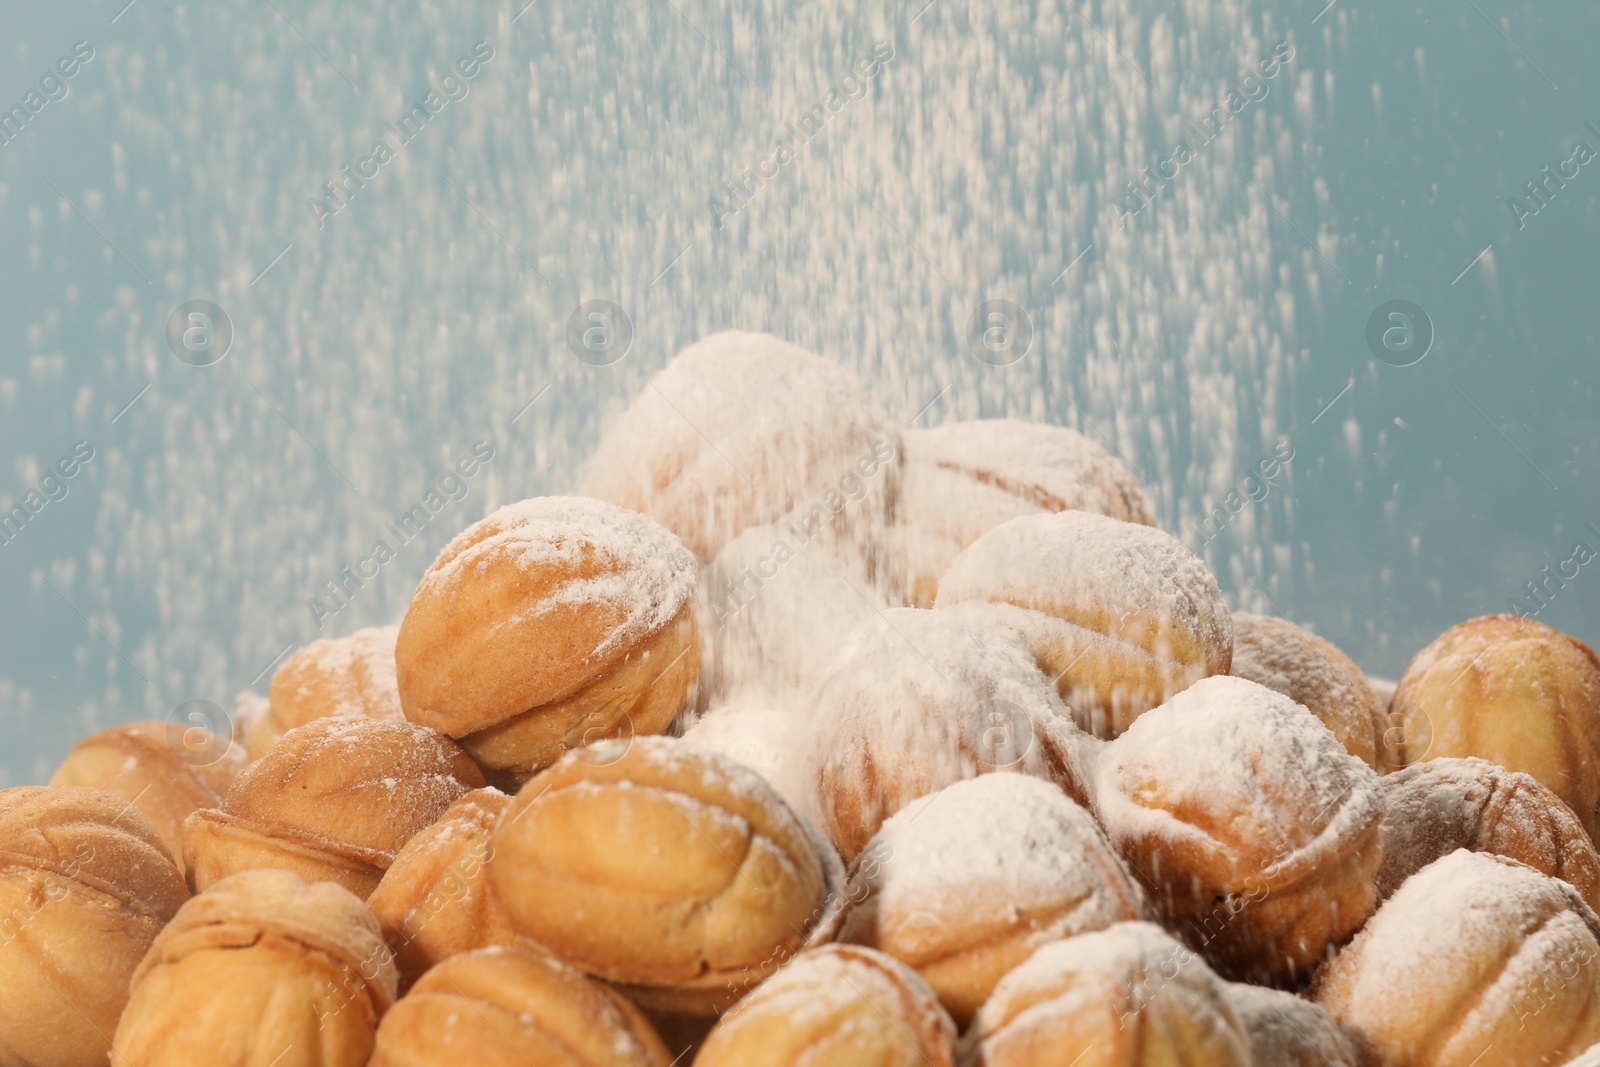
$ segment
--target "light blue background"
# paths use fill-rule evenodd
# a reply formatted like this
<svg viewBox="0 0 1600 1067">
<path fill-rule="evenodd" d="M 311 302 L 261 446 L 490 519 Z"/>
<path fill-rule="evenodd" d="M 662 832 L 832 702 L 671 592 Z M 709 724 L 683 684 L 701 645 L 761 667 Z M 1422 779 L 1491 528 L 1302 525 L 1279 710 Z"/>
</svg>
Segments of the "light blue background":
<svg viewBox="0 0 1600 1067">
<path fill-rule="evenodd" d="M 1167 525 L 1205 553 L 1234 606 L 1288 614 L 1391 678 L 1431 637 L 1461 619 L 1498 610 L 1600 521 L 1596 163 L 1517 230 L 1505 200 L 1600 121 L 1600 10 L 1579 0 L 1408 4 L 1015 0 L 838 6 L 695 0 L 418 3 L 15 4 L 0 6 L 0 107 L 11 107 L 80 39 L 96 56 L 0 155 L 0 500 L 8 509 L 80 440 L 97 458 L 0 553 L 0 785 L 43 780 L 78 736 L 119 720 L 163 717 L 190 698 L 228 704 L 286 651 L 319 635 L 305 603 L 478 440 L 493 440 L 497 458 L 320 635 L 394 620 L 442 542 L 494 504 L 569 487 L 604 424 L 681 345 L 719 328 L 766 329 L 847 363 L 893 416 L 930 422 L 1009 413 L 1055 421 L 1107 438 L 1146 475 Z M 1297 58 L 1130 231 L 1118 230 L 1111 192 L 1169 151 L 1179 129 L 1286 37 Z M 320 231 L 305 203 L 482 39 L 497 53 L 456 101 Z M 719 231 L 707 201 L 881 40 L 895 44 L 895 59 Z M 971 307 L 993 297 L 1022 303 L 1035 323 L 1034 349 L 1014 367 L 983 366 L 961 342 Z M 1438 334 L 1428 357 L 1407 369 L 1378 363 L 1363 340 L 1372 309 L 1395 297 L 1421 304 Z M 171 309 L 196 297 L 221 303 L 237 331 L 228 357 L 207 369 L 179 363 L 164 341 Z M 594 369 L 565 348 L 567 315 L 594 297 L 623 305 L 638 333 L 620 364 Z M 1296 449 L 1289 475 L 1206 546 L 1189 527 L 1283 438 Z M 1540 619 L 1600 643 L 1600 562 L 1563 588 Z"/>
</svg>

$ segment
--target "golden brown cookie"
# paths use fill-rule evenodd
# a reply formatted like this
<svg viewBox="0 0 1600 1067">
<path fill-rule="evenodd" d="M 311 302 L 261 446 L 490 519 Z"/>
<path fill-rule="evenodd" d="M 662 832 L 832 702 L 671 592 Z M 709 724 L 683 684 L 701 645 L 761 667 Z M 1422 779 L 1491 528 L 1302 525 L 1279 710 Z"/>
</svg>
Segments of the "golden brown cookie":
<svg viewBox="0 0 1600 1067">
<path fill-rule="evenodd" d="M 832 939 L 842 904 L 843 867 L 837 856 L 758 775 L 723 757 L 669 737 L 636 737 L 626 750 L 578 750 L 524 785 L 492 835 L 487 884 L 511 928 L 586 972 L 619 984 L 650 1010 L 682 1014 L 711 1014 L 728 1006 L 802 949 Z"/>
<path fill-rule="evenodd" d="M 1459 850 L 1421 870 L 1388 899 L 1354 940 L 1318 972 L 1309 994 L 1350 1032 L 1368 1063 L 1397 1067 L 1511 1067 L 1564 1063 L 1600 1039 L 1600 920 L 1569 885 L 1502 857 Z"/>
<path fill-rule="evenodd" d="M 1374 878 L 1380 862 L 1382 801 L 1378 775 L 1345 749 L 1304 707 L 1255 683 L 1231 677 L 1206 678 L 1145 715 L 1098 755 L 1089 783 L 1094 809 L 1114 845 L 1145 883 L 1156 911 L 1225 977 L 1262 984 L 1293 984 L 1308 975 L 1327 947 L 1353 935 L 1375 908 Z"/>
<path fill-rule="evenodd" d="M 86 738 L 71 751 L 50 780 L 50 786 L 78 786 L 101 789 L 123 798 L 150 819 L 182 870 L 182 823 L 198 808 L 215 807 L 245 765 L 243 746 L 201 728 L 170 722 L 140 722 L 113 727 Z"/>
<path fill-rule="evenodd" d="M 1100 445 L 1069 428 L 1015 419 L 987 419 L 952 423 L 930 429 L 904 431 L 905 466 L 894 522 L 888 533 L 891 568 L 908 601 L 918 607 L 932 607 L 940 581 L 957 555 L 989 530 L 1019 516 L 1079 509 L 1146 526 L 1156 526 L 1155 508 L 1133 475 Z"/>
<path fill-rule="evenodd" d="M 1238 612 L 1233 614 L 1233 655 L 1230 674 L 1265 686 L 1308 708 L 1340 741 L 1348 751 L 1381 773 L 1394 767 L 1384 751 L 1384 735 L 1389 727 L 1385 710 L 1359 667 L 1335 645 L 1286 620 Z"/>
<path fill-rule="evenodd" d="M 643 1014 L 619 993 L 546 956 L 505 948 L 485 948 L 452 957 L 432 968 L 382 1020 L 369 1067 L 454 1067 L 465 1063 L 483 1067 L 670 1067 L 673 1059 Z"/>
<path fill-rule="evenodd" d="M 1482 757 L 1514 771 L 1528 772 L 1567 802 L 1593 838 L 1600 841 L 1600 658 L 1584 643 L 1540 623 L 1513 615 L 1494 615 L 1462 623 L 1443 634 L 1413 659 L 1395 692 L 1391 709 L 1412 709 L 1428 725 L 1429 743 L 1408 753 L 1407 763 L 1435 757 Z"/>
<path fill-rule="evenodd" d="M 901 434 L 848 373 L 836 364 L 767 334 L 727 330 L 710 336 L 682 350 L 646 387 L 607 432 L 591 457 L 582 492 L 649 515 L 672 530 L 704 563 L 712 560 L 726 543 L 750 527 L 782 521 L 806 539 L 833 534 L 864 537 L 885 524 L 899 487 Z"/>
<path fill-rule="evenodd" d="M 1048 942 L 1147 917 L 1144 895 L 1089 813 L 1049 782 L 1026 775 L 1001 773 L 961 781 L 911 803 L 886 821 L 853 865 L 839 940 L 881 949 L 918 972 L 959 1025 L 966 1025 L 1003 976 Z"/>
<path fill-rule="evenodd" d="M 288 870 L 251 870 L 223 880 L 187 902 L 161 934 L 134 973 L 129 1004 L 116 1028 L 114 1064 L 124 1067 L 359 1067 L 367 1063 L 377 1023 L 396 998 L 395 970 L 374 918 L 357 897 L 329 882 L 309 885 Z"/>
<path fill-rule="evenodd" d="M 174 859 L 151 822 L 124 799 L 97 789 L 19 787 L 0 791 L 0 1017 L 0 1062 L 38 1067 L 99 1067 L 107 1062 L 112 1032 L 128 998 L 128 981 L 161 930 L 189 896 Z"/>
<path fill-rule="evenodd" d="M 311 881 L 334 881 L 363 899 L 372 892 L 403 846 L 470 790 L 484 786 L 482 774 L 456 743 L 436 731 L 412 723 L 356 718 L 323 718 L 289 731 L 263 759 L 251 765 L 234 783 L 218 807 L 196 810 L 184 823 L 184 855 L 191 884 L 197 892 L 239 871 L 263 867 L 289 869 Z"/>
<path fill-rule="evenodd" d="M 252 761 L 262 758 L 286 731 L 320 718 L 334 716 L 362 716 L 395 722 L 403 718 L 397 684 L 394 652 L 398 626 L 362 629 L 342 639 L 316 641 L 288 657 L 272 678 L 268 709 L 249 733 L 249 757 Z"/>
<path fill-rule="evenodd" d="M 874 1067 L 953 1067 L 956 1029 L 929 987 L 915 973 L 883 953 L 857 946 L 830 945 L 800 954 L 720 1020 L 694 1061 L 697 1067 L 791 1067 L 802 1064 L 870 1065 Z"/>
<path fill-rule="evenodd" d="M 1160 530 L 1081 511 L 1014 518 L 983 535 L 955 559 L 939 586 L 936 607 L 1012 628 L 1024 635 L 1044 673 L 1052 678 L 1080 728 L 1105 740 L 1122 733 L 1139 715 L 1204 677 L 1227 673 L 1232 660 L 1232 620 L 1213 575 L 1188 548 Z"/>
<path fill-rule="evenodd" d="M 1249 1039 L 1233 1007 L 1225 985 L 1200 959 L 1158 927 L 1148 923 L 1120 923 L 1108 929 L 1046 944 L 1002 979 L 961 1040 L 960 1067 L 1034 1067 L 1071 1064 L 1075 1067 L 1251 1067 Z"/>
<path fill-rule="evenodd" d="M 512 798 L 490 787 L 468 793 L 453 804 L 439 820 L 417 834 L 400 851 L 367 902 L 383 928 L 385 940 L 395 954 L 402 991 L 437 963 L 464 952 L 495 946 L 515 947 L 528 951 L 541 951 L 534 943 L 512 931 L 491 899 L 486 885 L 489 839 Z"/>
<path fill-rule="evenodd" d="M 406 718 L 456 737 L 497 785 L 511 790 L 571 748 L 606 738 L 663 732 L 685 706 L 698 678 L 700 649 L 695 613 L 697 570 L 694 558 L 669 531 L 644 516 L 595 500 L 543 496 L 500 509 L 456 537 L 429 568 L 405 616 L 396 648 L 399 687 Z"/>
<path fill-rule="evenodd" d="M 847 860 L 856 857 L 887 818 L 915 799 L 960 780 L 995 771 L 1014 771 L 1049 778 L 1075 796 L 1083 796 L 1076 769 L 1075 726 L 1019 635 L 1004 628 L 980 626 L 949 612 L 893 608 L 854 635 L 815 694 L 813 750 L 795 756 L 815 760 L 820 800 L 829 833 Z"/>
<path fill-rule="evenodd" d="M 1376 877 L 1380 901 L 1393 894 L 1411 875 L 1459 848 L 1511 858 L 1574 886 L 1592 908 L 1600 906 L 1600 854 L 1576 816 L 1557 796 L 1528 774 L 1509 771 L 1485 760 L 1441 758 L 1420 763 L 1384 778 L 1383 862 Z"/>
</svg>

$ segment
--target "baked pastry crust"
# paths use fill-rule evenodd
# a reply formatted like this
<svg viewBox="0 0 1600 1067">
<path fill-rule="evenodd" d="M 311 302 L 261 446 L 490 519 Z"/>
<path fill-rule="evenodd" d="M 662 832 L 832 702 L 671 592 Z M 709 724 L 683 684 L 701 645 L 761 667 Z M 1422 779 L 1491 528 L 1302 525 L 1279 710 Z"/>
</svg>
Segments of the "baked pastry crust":
<svg viewBox="0 0 1600 1067">
<path fill-rule="evenodd" d="M 959 1067 L 1034 1067 L 1041 1064 L 1072 1064 L 1076 1067 L 1164 1067 L 1170 1063 L 1194 1067 L 1251 1067 L 1249 1040 L 1222 982 L 1204 963 L 1157 926 L 1147 923 L 1120 923 L 1104 930 L 1046 944 L 1002 979 L 961 1040 Z"/>
<path fill-rule="evenodd" d="M 295 1051 L 281 1063 L 319 1064 L 328 1067 L 363 1067 L 372 1049 L 374 1028 L 396 998 L 396 972 L 375 920 L 358 898 L 329 882 L 309 885 L 288 870 L 252 870 L 227 878 L 190 900 L 163 930 L 133 976 L 130 1001 L 116 1029 L 117 1064 L 138 1067 L 251 1067 Z"/>
<path fill-rule="evenodd" d="M 184 822 L 184 854 L 191 885 L 198 891 L 241 871 L 264 867 L 289 869 L 309 881 L 332 881 L 365 899 L 375 888 L 401 848 L 466 793 L 485 784 L 481 772 L 456 744 L 436 731 L 412 723 L 341 717 L 319 719 L 286 733 L 277 746 L 238 777 L 218 808 L 198 809 Z"/>
<path fill-rule="evenodd" d="M 667 529 L 642 516 L 599 501 L 545 496 L 504 507 L 472 526 L 447 545 L 425 576 L 402 623 L 396 649 L 399 688 L 406 718 L 456 737 L 497 786 L 512 790 L 569 749 L 608 738 L 663 732 L 689 701 L 699 674 L 700 646 L 695 612 L 697 568 L 693 557 Z"/>
<path fill-rule="evenodd" d="M 489 839 L 512 798 L 492 788 L 475 790 L 456 801 L 439 820 L 420 832 L 401 849 L 367 902 L 382 926 L 385 939 L 395 956 L 403 991 L 430 968 L 461 953 L 500 945 L 543 954 L 543 949 L 511 929 L 491 899 L 487 886 L 487 864 L 490 858 Z"/>
<path fill-rule="evenodd" d="M 605 433 L 584 475 L 584 493 L 651 516 L 676 533 L 703 563 L 714 559 L 723 546 L 746 529 L 788 518 L 805 531 L 829 530 L 846 538 L 865 537 L 886 523 L 899 489 L 901 434 L 852 377 L 837 364 L 765 333 L 730 331 L 713 334 L 680 351 Z"/>
<path fill-rule="evenodd" d="M 1155 508 L 1134 476 L 1099 444 L 1069 428 L 1015 419 L 984 419 L 904 431 L 905 465 L 893 526 L 887 531 L 895 583 L 913 606 L 933 607 L 940 581 L 958 554 L 992 528 L 1021 515 L 1081 510 L 1148 526 L 1156 526 Z"/>
<path fill-rule="evenodd" d="M 1383 862 L 1376 879 L 1380 901 L 1390 896 L 1412 875 L 1459 848 L 1496 854 L 1522 863 L 1572 885 L 1592 908 L 1600 908 L 1600 855 L 1580 821 L 1558 797 L 1530 775 L 1511 771 L 1482 759 L 1437 758 L 1417 764 L 1384 778 Z"/>
<path fill-rule="evenodd" d="M 198 728 L 167 722 L 142 722 L 127 724 L 100 731 L 76 745 L 52 777 L 48 785 L 62 787 L 76 786 L 100 789 L 121 797 L 149 819 L 182 869 L 182 824 L 197 809 L 216 806 L 245 765 L 244 746 L 201 729 L 201 739 L 193 735 Z"/>
<path fill-rule="evenodd" d="M 644 1015 L 622 995 L 547 956 L 497 946 L 454 956 L 430 969 L 382 1020 L 369 1067 L 451 1067 L 468 1062 L 478 1067 L 670 1067 L 672 1058 Z"/>
<path fill-rule="evenodd" d="M 252 762 L 263 757 L 287 731 L 326 716 L 362 716 L 395 722 L 403 719 L 397 684 L 394 652 L 399 626 L 361 629 L 343 639 L 315 641 L 290 656 L 272 677 L 268 709 L 249 733 L 249 758 Z"/>
<path fill-rule="evenodd" d="M 590 974 L 617 983 L 651 1012 L 707 1015 L 724 1009 L 798 952 L 832 939 L 839 923 L 843 868 L 836 854 L 758 775 L 717 754 L 666 737 L 636 737 L 624 752 L 573 751 L 524 786 L 492 835 L 488 877 L 490 892 L 512 929 Z"/>
<path fill-rule="evenodd" d="M 1318 971 L 1309 994 L 1350 1032 L 1367 1063 L 1395 1067 L 1510 1067 L 1564 1063 L 1600 1038 L 1600 920 L 1570 885 L 1503 857 L 1458 850 L 1412 876 L 1383 906 L 1353 941 Z"/>
<path fill-rule="evenodd" d="M 957 557 L 941 581 L 935 606 L 1015 629 L 1026 638 L 1043 672 L 1052 678 L 1080 728 L 1104 740 L 1118 736 L 1141 714 L 1204 677 L 1228 673 L 1232 654 L 1232 620 L 1215 579 L 1197 557 L 1173 537 L 1159 530 L 1082 511 L 1020 516 L 987 532 Z"/>
<path fill-rule="evenodd" d="M 1255 683 L 1229 676 L 1205 679 L 1139 719 L 1127 732 L 1101 750 L 1089 780 L 1093 806 L 1115 847 L 1145 883 L 1157 912 L 1225 977 L 1267 985 L 1296 983 L 1307 977 L 1327 947 L 1350 937 L 1375 909 L 1374 878 L 1381 859 L 1379 776 L 1345 749 L 1304 707 Z"/>
<path fill-rule="evenodd" d="M 1395 754 L 1386 746 L 1385 735 L 1389 728 L 1386 710 L 1360 668 L 1335 645 L 1285 619 L 1235 612 L 1233 616 L 1233 655 L 1229 674 L 1258 683 L 1284 695 L 1309 709 L 1340 741 L 1348 751 L 1382 774 L 1401 765 Z"/>
<path fill-rule="evenodd" d="M 1407 763 L 1435 757 L 1482 757 L 1514 771 L 1528 772 L 1562 798 L 1584 824 L 1592 839 L 1600 841 L 1600 658 L 1586 644 L 1536 621 L 1505 614 L 1470 620 L 1445 632 L 1411 661 L 1394 694 L 1391 709 L 1425 721 L 1429 740 L 1407 752 Z"/>
<path fill-rule="evenodd" d="M 133 805 L 103 790 L 77 787 L 19 787 L 0 791 L 0 1022 L 0 1061 L 38 1067 L 89 1067 L 107 1062 L 112 1032 L 128 1000 L 128 984 L 142 957 L 189 895 L 180 870 L 155 827 Z"/>
<path fill-rule="evenodd" d="M 1048 778 L 1076 797 L 1084 796 L 1078 769 L 1077 732 L 1065 708 L 1018 635 L 1003 628 L 980 626 L 949 612 L 893 608 L 851 638 L 815 694 L 815 753 L 821 805 L 830 835 L 848 861 L 856 857 L 887 818 L 912 801 L 957 781 L 1001 769 Z"/>
<path fill-rule="evenodd" d="M 720 1020 L 693 1061 L 699 1067 L 792 1067 L 799 1064 L 870 1064 L 874 1067 L 953 1067 L 956 1029 L 931 990 L 916 973 L 884 953 L 860 946 L 828 945 L 798 955 Z"/>
<path fill-rule="evenodd" d="M 961 781 L 911 803 L 886 821 L 852 867 L 840 940 L 882 950 L 918 972 L 959 1026 L 967 1025 L 1001 978 L 1045 943 L 1147 917 L 1145 896 L 1089 813 L 1049 782 L 1026 775 L 1001 773 Z"/>
</svg>

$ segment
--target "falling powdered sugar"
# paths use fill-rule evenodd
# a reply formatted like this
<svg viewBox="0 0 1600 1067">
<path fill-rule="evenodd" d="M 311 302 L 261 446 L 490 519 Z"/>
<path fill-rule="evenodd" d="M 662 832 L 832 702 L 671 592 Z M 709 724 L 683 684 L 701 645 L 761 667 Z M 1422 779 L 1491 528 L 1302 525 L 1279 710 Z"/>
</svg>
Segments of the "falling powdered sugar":
<svg viewBox="0 0 1600 1067">
<path fill-rule="evenodd" d="M 759 699 L 792 707 L 796 694 L 810 695 L 850 633 L 890 605 L 866 576 L 816 542 L 795 546 L 793 532 L 775 524 L 751 529 L 729 543 L 705 570 L 702 581 L 708 601 L 701 686 L 702 706 L 733 700 L 744 702 Z"/>
<path fill-rule="evenodd" d="M 701 749 L 718 753 L 758 773 L 798 812 L 817 823 L 822 822 L 814 771 L 805 758 L 804 724 L 800 716 L 791 710 L 751 705 L 719 707 L 701 717 L 683 735 L 682 740 Z"/>
<path fill-rule="evenodd" d="M 981 762 L 1039 773 L 1043 761 L 1035 738 L 1047 725 L 1069 721 L 1068 713 L 1019 636 L 1005 629 L 975 626 L 946 613 L 900 607 L 884 612 L 848 637 L 816 695 L 817 743 L 837 772 L 869 749 L 914 766 L 920 761 L 944 784 L 975 774 Z M 986 739 L 985 730 L 999 725 L 1007 734 Z"/>
<path fill-rule="evenodd" d="M 890 496 L 878 464 L 898 456 L 901 436 L 856 380 L 838 364 L 767 334 L 726 330 L 686 347 L 648 383 L 600 442 L 587 467 L 583 492 L 648 513 L 678 533 L 703 559 L 712 559 L 726 542 L 750 526 L 774 522 L 792 510 L 863 483 L 874 488 L 870 511 L 881 516 Z"/>
</svg>

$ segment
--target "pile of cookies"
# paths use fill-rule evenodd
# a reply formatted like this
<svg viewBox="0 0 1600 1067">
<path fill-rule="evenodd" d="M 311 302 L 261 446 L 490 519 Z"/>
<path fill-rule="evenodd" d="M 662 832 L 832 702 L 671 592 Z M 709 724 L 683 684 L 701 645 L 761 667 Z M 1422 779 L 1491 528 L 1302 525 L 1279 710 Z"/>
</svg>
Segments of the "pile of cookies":
<svg viewBox="0 0 1600 1067">
<path fill-rule="evenodd" d="M 400 624 L 302 648 L 276 672 L 267 701 L 244 695 L 231 738 L 154 722 L 119 726 L 83 741 L 46 786 L 0 792 L 0 1064 L 36 1067 L 432 1067 L 443 1064 L 702 1067 L 1519 1067 L 1600 1061 L 1600 660 L 1582 643 L 1529 619 L 1498 615 L 1458 625 L 1418 654 L 1396 687 L 1368 679 L 1343 652 L 1289 621 L 1231 612 L 1203 561 L 1159 527 L 1147 494 L 1107 450 L 1065 428 L 994 419 L 919 431 L 894 425 L 836 365 L 765 335 L 726 332 L 682 351 L 609 429 L 575 497 L 536 498 L 499 509 L 455 537 L 425 574 Z"/>
</svg>

